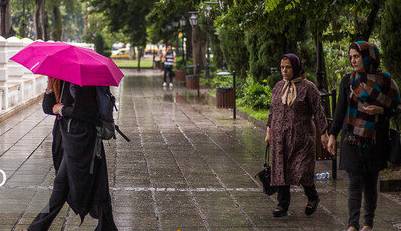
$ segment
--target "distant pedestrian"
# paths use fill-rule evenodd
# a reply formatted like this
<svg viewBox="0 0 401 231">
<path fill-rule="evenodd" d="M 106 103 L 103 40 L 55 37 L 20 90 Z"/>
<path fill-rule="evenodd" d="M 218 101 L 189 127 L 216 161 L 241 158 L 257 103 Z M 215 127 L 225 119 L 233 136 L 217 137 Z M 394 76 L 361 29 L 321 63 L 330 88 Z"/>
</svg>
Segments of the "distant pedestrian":
<svg viewBox="0 0 401 231">
<path fill-rule="evenodd" d="M 320 99 L 319 91 L 313 83 L 304 78 L 304 71 L 299 57 L 292 53 L 283 55 L 280 65 L 282 79 L 274 87 L 272 91 L 272 101 L 269 113 L 265 140 L 270 146 L 272 157 L 271 185 L 277 186 L 278 190 L 277 200 L 279 205 L 273 210 L 273 216 L 278 217 L 287 216 L 287 212 L 290 204 L 290 185 L 302 185 L 308 200 L 305 210 L 305 215 L 312 215 L 316 210 L 320 200 L 314 183 L 316 132 L 316 127 L 322 135 L 321 138 L 324 147 L 327 141 L 327 134 L 326 130 L 327 126 L 326 119 Z"/>
<path fill-rule="evenodd" d="M 348 231 L 359 230 L 360 226 L 359 222 L 362 197 L 364 193 L 364 207 L 365 213 L 362 231 L 369 231 L 373 229 L 375 211 L 377 204 L 377 184 L 379 171 L 386 167 L 386 151 L 389 128 L 389 120 L 394 114 L 396 108 L 400 102 L 400 94 L 397 86 L 390 74 L 379 69 L 380 63 L 379 50 L 374 44 L 363 41 L 358 41 L 351 44 L 349 48 L 349 59 L 354 71 L 344 76 L 341 81 L 339 92 L 339 98 L 332 127 L 331 126 L 328 149 L 333 155 L 336 151 L 336 137 L 341 130 L 342 134 L 341 138 L 340 167 L 348 173 L 349 182 L 348 201 Z"/>
<path fill-rule="evenodd" d="M 165 53 L 163 54 L 164 68 L 164 74 L 163 87 L 166 87 L 167 85 L 167 75 L 169 79 L 169 87 L 173 87 L 173 67 L 176 60 L 176 55 L 174 51 L 172 49 L 171 45 L 167 45 L 167 47 Z"/>
<path fill-rule="evenodd" d="M 57 90 L 55 96 L 56 102 L 58 98 L 60 103 L 55 103 L 52 108 L 52 113 L 59 117 L 58 125 L 60 130 L 61 136 L 62 155 L 60 165 L 54 180 L 53 189 L 48 205 L 39 213 L 28 228 L 29 231 L 44 231 L 49 229 L 53 221 L 66 202 L 67 202 L 73 211 L 81 217 L 81 223 L 88 213 L 93 217 L 98 219 L 97 231 L 117 231 L 112 212 L 111 199 L 109 191 L 108 178 L 105 153 L 102 142 L 97 146 L 97 133 L 96 126 L 99 122 L 98 108 L 95 87 L 82 87 L 66 82 L 62 82 L 60 96 Z"/>
</svg>

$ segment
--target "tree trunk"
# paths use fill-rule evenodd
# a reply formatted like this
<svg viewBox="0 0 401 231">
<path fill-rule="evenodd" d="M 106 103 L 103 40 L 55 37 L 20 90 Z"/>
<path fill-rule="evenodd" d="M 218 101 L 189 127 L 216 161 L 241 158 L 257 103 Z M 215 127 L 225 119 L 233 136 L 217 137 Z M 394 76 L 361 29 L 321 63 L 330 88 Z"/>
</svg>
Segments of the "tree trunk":
<svg viewBox="0 0 401 231">
<path fill-rule="evenodd" d="M 50 30 L 49 25 L 48 14 L 46 10 L 44 10 L 43 24 L 44 32 L 44 40 L 46 41 L 50 40 Z"/>
<path fill-rule="evenodd" d="M 198 27 L 196 26 L 194 26 L 192 30 L 192 50 L 193 60 L 194 70 L 194 74 L 198 75 L 199 74 L 201 69 L 203 66 L 202 47 L 202 41 L 200 37 L 200 31 Z"/>
<path fill-rule="evenodd" d="M 325 70 L 325 65 L 323 49 L 322 34 L 323 33 L 320 31 L 316 33 L 315 41 L 316 43 L 316 59 L 317 57 L 316 64 L 317 86 L 319 90 L 327 92 L 328 91 L 328 87 Z"/>
<path fill-rule="evenodd" d="M 53 17 L 54 25 L 52 33 L 52 39 L 56 41 L 60 41 L 62 36 L 62 23 L 61 14 L 59 6 L 55 5 L 54 5 L 52 10 L 53 12 Z"/>
<path fill-rule="evenodd" d="M 25 0 L 23 0 L 22 3 L 22 17 L 21 17 L 22 19 L 21 26 L 19 30 L 19 32 L 20 36 L 24 38 L 27 37 L 27 28 L 28 30 L 27 25 L 28 19 L 26 13 Z"/>
<path fill-rule="evenodd" d="M 367 26 L 364 32 L 364 34 L 367 38 L 367 42 L 369 38 L 373 31 L 378 14 L 381 7 L 381 5 L 378 0 L 372 2 L 373 6 L 373 7 L 367 19 Z"/>
<path fill-rule="evenodd" d="M 142 47 L 138 47 L 138 55 L 137 66 L 137 70 L 140 71 L 141 71 L 141 65 L 140 67 L 141 63 L 141 58 L 143 53 L 143 49 Z"/>
<path fill-rule="evenodd" d="M 316 34 L 315 40 L 316 44 L 316 59 L 317 57 L 316 64 L 316 70 L 317 86 L 320 92 L 324 93 L 328 93 L 328 87 L 326 75 L 325 70 L 325 63 L 323 50 L 322 33 L 321 31 L 317 31 Z M 323 97 L 322 102 L 323 108 L 324 106 L 325 113 L 327 117 L 331 117 L 330 108 L 330 104 L 328 98 L 329 97 Z"/>
<path fill-rule="evenodd" d="M 35 20 L 36 38 L 44 40 L 44 1 L 46 0 L 35 0 L 36 2 Z"/>
<path fill-rule="evenodd" d="M 5 37 L 6 38 L 9 36 L 11 27 L 10 20 L 10 11 L 9 0 L 0 0 L 0 8 L 1 6 L 0 13 L 0 30 L 1 36 Z"/>
<path fill-rule="evenodd" d="M 359 32 L 357 32 L 356 40 L 357 39 L 363 39 L 366 41 L 368 41 L 371 34 L 372 34 L 376 21 L 380 8 L 381 10 L 382 5 L 380 1 L 381 0 L 373 0 L 371 4 L 372 5 L 371 10 L 367 18 L 366 23 Z"/>
</svg>

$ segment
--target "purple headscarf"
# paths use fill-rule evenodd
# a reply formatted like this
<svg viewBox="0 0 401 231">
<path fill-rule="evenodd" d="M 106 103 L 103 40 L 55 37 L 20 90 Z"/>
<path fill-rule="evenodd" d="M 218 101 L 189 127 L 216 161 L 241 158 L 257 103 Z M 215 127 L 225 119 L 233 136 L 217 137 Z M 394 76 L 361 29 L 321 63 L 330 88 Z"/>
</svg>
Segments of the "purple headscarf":
<svg viewBox="0 0 401 231">
<path fill-rule="evenodd" d="M 291 64 L 293 71 L 293 79 L 294 79 L 304 74 L 304 69 L 300 59 L 296 54 L 292 53 L 286 53 L 288 54 L 284 54 L 281 59 L 285 58 L 284 57 L 288 58 Z"/>
</svg>

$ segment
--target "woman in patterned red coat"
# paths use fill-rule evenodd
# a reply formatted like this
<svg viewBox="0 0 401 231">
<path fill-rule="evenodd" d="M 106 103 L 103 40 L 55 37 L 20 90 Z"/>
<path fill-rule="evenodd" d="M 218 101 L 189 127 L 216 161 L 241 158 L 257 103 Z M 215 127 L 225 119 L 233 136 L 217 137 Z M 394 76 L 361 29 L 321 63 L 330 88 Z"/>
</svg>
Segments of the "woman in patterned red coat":
<svg viewBox="0 0 401 231">
<path fill-rule="evenodd" d="M 278 186 L 278 205 L 273 211 L 273 217 L 279 217 L 286 216 L 288 208 L 290 204 L 290 185 L 302 185 L 308 200 L 305 210 L 306 215 L 310 215 L 315 212 L 319 202 L 319 198 L 314 184 L 316 128 L 323 134 L 321 138 L 324 147 L 328 138 L 326 130 L 327 124 L 317 87 L 311 82 L 305 79 L 301 61 L 295 54 L 290 53 L 283 56 L 280 65 L 281 74 L 283 78 L 274 87 L 272 91 L 272 101 L 267 124 L 266 136 L 266 140 L 270 145 L 270 149 L 272 157 L 272 172 L 271 185 Z"/>
</svg>

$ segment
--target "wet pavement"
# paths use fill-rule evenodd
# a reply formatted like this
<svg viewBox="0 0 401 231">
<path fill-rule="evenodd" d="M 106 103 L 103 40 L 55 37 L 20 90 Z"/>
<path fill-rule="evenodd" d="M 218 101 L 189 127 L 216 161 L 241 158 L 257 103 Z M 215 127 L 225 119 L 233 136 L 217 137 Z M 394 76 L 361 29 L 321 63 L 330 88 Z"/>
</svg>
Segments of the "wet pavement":
<svg viewBox="0 0 401 231">
<path fill-rule="evenodd" d="M 261 192 L 260 184 L 253 176 L 261 169 L 264 152 L 263 130 L 240 118 L 235 121 L 231 119 L 232 113 L 228 110 L 218 109 L 192 97 L 183 89 L 162 89 L 160 76 L 148 76 L 133 75 L 125 78 L 120 88 L 115 90 L 120 110 L 116 113 L 117 123 L 132 140 L 129 144 L 120 137 L 116 140 L 105 142 L 115 221 L 120 230 L 228 230 L 232 231 L 249 230 L 293 231 L 298 230 L 344 230 L 347 216 L 346 201 L 346 179 L 341 171 L 337 183 L 330 180 L 316 183 L 322 200 L 314 216 L 308 217 L 303 213 L 306 199 L 299 187 L 292 188 L 292 201 L 288 218 L 272 218 L 271 211 L 277 203 L 275 197 L 268 197 Z M 51 133 L 54 117 L 44 115 L 39 103 L 20 112 L 0 124 L 0 169 L 6 171 L 7 183 L 0 188 L 0 230 L 20 230 L 26 228 L 39 211 L 45 206 L 50 195 L 54 173 L 51 157 Z M 375 229 L 380 231 L 401 230 L 401 200 L 390 194 L 380 194 Z M 53 224 L 50 230 L 94 230 L 97 221 L 88 216 L 79 228 L 79 219 L 66 204 Z M 317 171 L 324 171 L 330 163 L 318 162 Z"/>
</svg>

